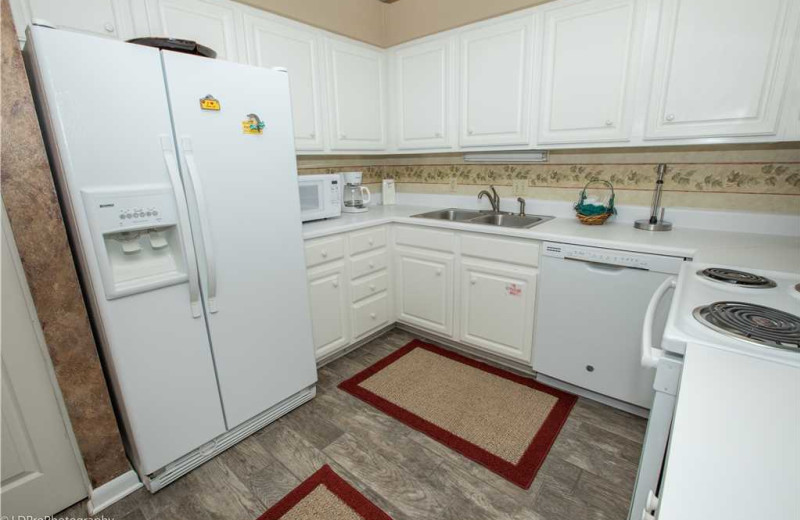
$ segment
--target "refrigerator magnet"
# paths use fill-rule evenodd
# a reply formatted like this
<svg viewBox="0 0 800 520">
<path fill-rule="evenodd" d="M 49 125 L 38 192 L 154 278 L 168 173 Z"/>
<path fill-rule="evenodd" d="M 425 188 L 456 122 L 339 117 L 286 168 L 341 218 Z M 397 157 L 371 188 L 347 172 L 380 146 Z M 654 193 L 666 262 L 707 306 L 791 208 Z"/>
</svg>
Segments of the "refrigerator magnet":
<svg viewBox="0 0 800 520">
<path fill-rule="evenodd" d="M 200 106 L 202 110 L 215 111 L 220 111 L 221 107 L 219 100 L 218 100 L 209 94 L 204 97 L 200 99 Z"/>
<path fill-rule="evenodd" d="M 254 134 L 258 135 L 263 133 L 263 129 L 265 128 L 265 123 L 260 119 L 258 115 L 254 114 L 248 114 L 246 120 L 242 121 L 242 129 L 244 134 Z"/>
</svg>

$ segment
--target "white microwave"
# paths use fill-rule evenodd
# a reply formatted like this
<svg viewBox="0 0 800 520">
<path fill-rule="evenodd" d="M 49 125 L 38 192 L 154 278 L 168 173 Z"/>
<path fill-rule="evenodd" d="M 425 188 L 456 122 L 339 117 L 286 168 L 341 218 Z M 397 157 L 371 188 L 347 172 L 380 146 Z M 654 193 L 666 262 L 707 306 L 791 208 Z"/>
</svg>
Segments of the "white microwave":
<svg viewBox="0 0 800 520">
<path fill-rule="evenodd" d="M 341 178 L 339 174 L 316 174 L 312 175 L 300 175 L 298 180 L 301 209 L 301 218 L 303 222 L 340 216 L 342 203 Z"/>
</svg>

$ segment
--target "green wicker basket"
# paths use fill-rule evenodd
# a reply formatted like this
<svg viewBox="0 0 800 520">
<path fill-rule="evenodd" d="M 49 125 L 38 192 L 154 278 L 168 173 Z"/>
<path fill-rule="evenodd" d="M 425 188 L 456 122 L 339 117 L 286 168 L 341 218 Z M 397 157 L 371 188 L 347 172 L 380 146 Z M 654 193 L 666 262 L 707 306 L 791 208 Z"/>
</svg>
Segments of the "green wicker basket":
<svg viewBox="0 0 800 520">
<path fill-rule="evenodd" d="M 615 204 L 615 194 L 613 186 L 610 182 L 598 179 L 591 179 L 584 187 L 580 194 L 579 200 L 574 206 L 577 217 L 581 223 L 588 225 L 602 225 L 607 219 L 616 214 Z M 610 189 L 611 195 L 607 204 L 608 205 L 586 204 L 587 194 L 587 189 L 594 184 L 603 184 Z"/>
</svg>

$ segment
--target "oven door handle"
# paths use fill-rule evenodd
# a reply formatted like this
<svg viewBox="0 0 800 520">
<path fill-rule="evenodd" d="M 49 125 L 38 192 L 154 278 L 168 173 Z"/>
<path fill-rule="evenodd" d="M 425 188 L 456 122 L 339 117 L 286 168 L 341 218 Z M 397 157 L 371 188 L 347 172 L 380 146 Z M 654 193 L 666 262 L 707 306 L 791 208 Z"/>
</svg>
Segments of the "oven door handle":
<svg viewBox="0 0 800 520">
<path fill-rule="evenodd" d="M 641 348 L 641 363 L 643 367 L 650 368 L 654 368 L 657 366 L 659 359 L 663 357 L 663 350 L 653 346 L 653 328 L 655 315 L 658 305 L 668 290 L 676 288 L 677 277 L 671 276 L 662 282 L 649 301 L 644 319 Z"/>
</svg>

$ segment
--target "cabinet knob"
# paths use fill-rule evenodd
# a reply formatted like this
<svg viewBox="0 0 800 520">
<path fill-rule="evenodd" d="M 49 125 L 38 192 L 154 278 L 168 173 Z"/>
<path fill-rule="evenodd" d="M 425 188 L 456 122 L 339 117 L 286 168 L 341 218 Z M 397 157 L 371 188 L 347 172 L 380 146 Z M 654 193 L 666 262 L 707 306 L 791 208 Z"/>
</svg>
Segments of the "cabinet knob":
<svg viewBox="0 0 800 520">
<path fill-rule="evenodd" d="M 313 139 L 315 138 L 315 134 L 316 133 L 312 132 L 309 134 L 309 138 Z"/>
<path fill-rule="evenodd" d="M 371 247 L 374 243 L 374 239 L 373 238 L 369 238 L 368 242 Z"/>
<path fill-rule="evenodd" d="M 338 280 L 334 280 L 332 283 L 333 287 L 336 288 L 339 286 L 339 282 Z"/>
<path fill-rule="evenodd" d="M 342 133 L 340 133 L 339 136 L 340 139 L 345 139 L 347 138 L 346 134 Z"/>
<path fill-rule="evenodd" d="M 376 315 L 375 313 L 371 313 L 370 316 L 371 319 L 374 320 L 375 320 L 377 316 Z"/>
<path fill-rule="evenodd" d="M 471 285 L 475 285 L 477 282 L 478 281 L 474 278 L 473 277 L 470 281 Z"/>
<path fill-rule="evenodd" d="M 606 126 L 609 127 L 613 126 L 613 121 L 611 120 L 606 120 L 605 123 Z"/>
<path fill-rule="evenodd" d="M 673 121 L 675 118 L 674 114 L 667 114 L 665 118 L 668 121 Z"/>
<path fill-rule="evenodd" d="M 439 268 L 438 270 L 437 268 L 436 275 L 437 277 L 442 275 L 442 271 L 443 272 L 441 268 Z"/>
<path fill-rule="evenodd" d="M 321 252 L 321 256 L 324 258 L 325 258 L 329 255 L 328 254 L 327 250 L 322 250 Z"/>
<path fill-rule="evenodd" d="M 370 291 L 374 292 L 376 290 L 376 286 L 373 284 L 372 283 L 369 287 Z"/>
<path fill-rule="evenodd" d="M 113 33 L 115 29 L 115 28 L 113 24 L 109 22 L 107 22 L 104 24 L 104 28 L 106 32 Z"/>
<path fill-rule="evenodd" d="M 370 261 L 368 265 L 370 269 L 373 269 L 374 267 L 374 262 Z"/>
<path fill-rule="evenodd" d="M 439 138 L 442 137 L 442 133 L 440 132 L 435 132 L 435 137 Z"/>
<path fill-rule="evenodd" d="M 471 135 L 474 133 L 474 130 L 472 129 L 468 129 L 467 132 L 470 136 Z"/>
</svg>

